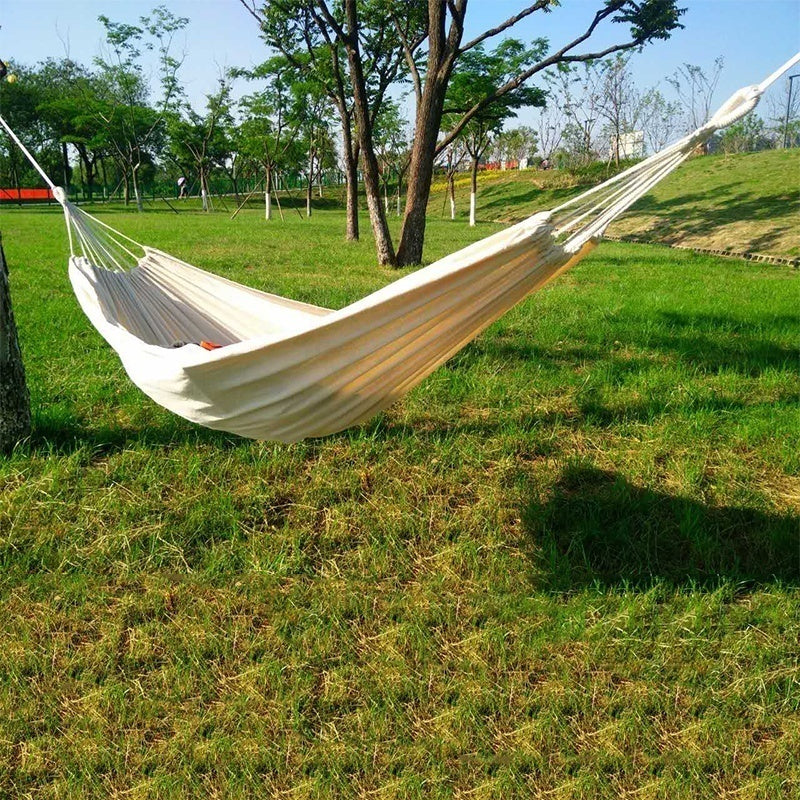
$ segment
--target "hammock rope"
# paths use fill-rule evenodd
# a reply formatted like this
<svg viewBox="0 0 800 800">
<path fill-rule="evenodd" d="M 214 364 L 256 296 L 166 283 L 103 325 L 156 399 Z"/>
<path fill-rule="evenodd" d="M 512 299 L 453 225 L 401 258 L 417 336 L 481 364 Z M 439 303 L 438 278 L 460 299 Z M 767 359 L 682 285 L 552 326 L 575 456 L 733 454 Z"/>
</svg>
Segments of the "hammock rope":
<svg viewBox="0 0 800 800">
<path fill-rule="evenodd" d="M 800 52 L 759 84 L 739 90 L 701 127 L 666 148 L 549 211 L 543 211 L 402 278 L 348 306 L 334 311 L 261 292 L 212 274 L 138 242 L 68 201 L 65 191 L 54 184 L 1 115 L 1 125 L 46 182 L 63 208 L 70 246 L 69 274 L 77 299 L 91 323 L 117 352 L 132 381 L 157 403 L 195 423 L 253 438 L 289 441 L 332 433 L 362 422 L 392 404 L 517 303 L 583 258 L 601 237 L 609 224 L 675 169 L 716 132 L 741 118 L 754 109 L 764 91 L 800 60 Z"/>
</svg>

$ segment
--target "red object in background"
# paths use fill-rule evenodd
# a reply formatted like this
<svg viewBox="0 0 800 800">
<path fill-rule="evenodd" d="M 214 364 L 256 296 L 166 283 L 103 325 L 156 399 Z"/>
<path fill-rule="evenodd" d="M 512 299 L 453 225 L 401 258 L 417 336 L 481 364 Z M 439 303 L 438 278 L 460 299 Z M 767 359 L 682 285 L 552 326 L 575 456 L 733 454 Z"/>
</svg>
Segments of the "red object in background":
<svg viewBox="0 0 800 800">
<path fill-rule="evenodd" d="M 16 202 L 30 200 L 44 200 L 46 201 L 54 199 L 52 192 L 49 188 L 17 189 L 0 188 L 0 202 L 5 201 L 11 201 Z"/>
</svg>

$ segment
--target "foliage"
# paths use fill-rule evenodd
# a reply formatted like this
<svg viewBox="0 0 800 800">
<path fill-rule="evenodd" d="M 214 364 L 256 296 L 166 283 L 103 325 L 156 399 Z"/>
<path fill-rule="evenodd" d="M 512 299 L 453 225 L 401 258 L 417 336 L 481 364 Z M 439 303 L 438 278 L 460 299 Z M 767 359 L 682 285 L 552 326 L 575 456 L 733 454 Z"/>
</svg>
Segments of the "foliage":
<svg viewBox="0 0 800 800">
<path fill-rule="evenodd" d="M 769 144 L 766 134 L 766 127 L 763 119 L 754 115 L 748 115 L 721 132 L 719 147 L 724 153 L 741 153 L 766 148 Z"/>
<path fill-rule="evenodd" d="M 492 52 L 486 52 L 481 44 L 461 56 L 451 78 L 445 102 L 443 127 L 446 132 L 457 124 L 463 115 L 483 98 L 495 93 L 512 77 L 540 59 L 545 51 L 546 43 L 538 39 L 530 48 L 517 39 L 505 39 Z M 506 120 L 511 119 L 520 108 L 542 106 L 544 102 L 544 94 L 540 88 L 523 84 L 472 116 L 459 135 L 462 139 L 473 161 L 480 158 L 494 136 L 499 134 Z"/>
<path fill-rule="evenodd" d="M 526 158 L 531 159 L 536 152 L 537 144 L 537 134 L 535 130 L 527 125 L 504 130 L 496 137 L 494 147 L 498 160 L 522 162 Z"/>
</svg>

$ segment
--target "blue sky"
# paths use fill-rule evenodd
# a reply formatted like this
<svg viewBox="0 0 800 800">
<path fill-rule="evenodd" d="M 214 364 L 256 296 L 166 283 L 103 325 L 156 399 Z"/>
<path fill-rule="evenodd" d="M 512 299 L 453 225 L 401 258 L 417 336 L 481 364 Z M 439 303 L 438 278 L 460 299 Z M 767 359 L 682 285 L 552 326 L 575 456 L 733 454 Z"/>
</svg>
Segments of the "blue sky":
<svg viewBox="0 0 800 800">
<path fill-rule="evenodd" d="M 715 100 L 719 103 L 740 86 L 757 82 L 800 49 L 800 0 L 683 0 L 688 10 L 683 19 L 684 29 L 665 42 L 656 42 L 632 58 L 632 69 L 642 89 L 659 83 L 666 94 L 670 91 L 663 79 L 685 61 L 708 67 L 719 54 L 726 60 Z M 103 36 L 97 17 L 102 13 L 117 21 L 134 22 L 157 3 L 140 0 L 4 0 L 0 6 L 0 58 L 31 64 L 49 57 L 63 57 L 67 51 L 75 61 L 88 63 L 100 52 Z M 177 45 L 187 53 L 181 75 L 191 101 L 201 104 L 204 94 L 213 89 L 221 67 L 251 66 L 264 58 L 265 50 L 254 22 L 237 0 L 162 0 L 175 14 L 191 18 L 191 23 Z M 600 0 L 562 0 L 562 6 L 549 14 L 536 14 L 513 28 L 513 35 L 526 41 L 544 35 L 555 45 L 562 44 L 582 30 L 598 6 Z M 470 0 L 467 35 L 473 35 L 524 8 L 525 0 Z M 600 46 L 613 41 L 621 26 L 606 24 L 594 41 Z"/>
</svg>

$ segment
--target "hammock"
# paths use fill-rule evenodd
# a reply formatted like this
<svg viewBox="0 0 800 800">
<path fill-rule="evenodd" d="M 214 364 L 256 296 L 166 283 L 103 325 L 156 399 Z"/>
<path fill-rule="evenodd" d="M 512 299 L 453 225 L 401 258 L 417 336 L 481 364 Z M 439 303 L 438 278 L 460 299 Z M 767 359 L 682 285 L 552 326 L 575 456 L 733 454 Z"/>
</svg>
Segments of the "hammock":
<svg viewBox="0 0 800 800">
<path fill-rule="evenodd" d="M 63 189 L 56 187 L 2 118 L 0 123 L 33 163 L 63 207 L 70 245 L 69 274 L 77 299 L 91 322 L 118 354 L 131 380 L 155 402 L 192 422 L 247 437 L 288 442 L 330 434 L 358 424 L 391 405 L 517 303 L 580 260 L 601 237 L 608 224 L 681 163 L 716 131 L 738 120 L 754 108 L 764 90 L 800 59 L 800 53 L 762 83 L 737 91 L 704 126 L 660 152 L 551 211 L 542 212 L 402 278 L 337 312 L 251 289 L 202 270 L 154 248 L 141 245 L 68 201 Z"/>
</svg>

